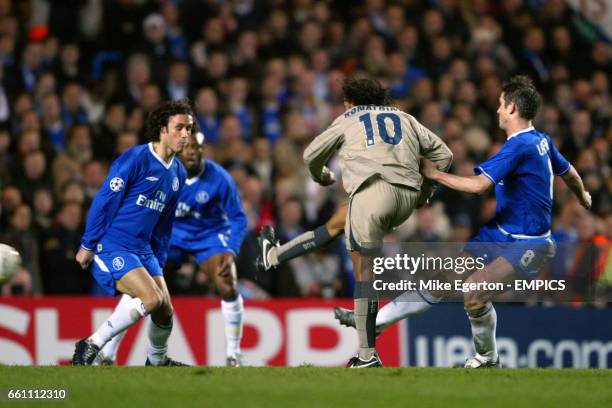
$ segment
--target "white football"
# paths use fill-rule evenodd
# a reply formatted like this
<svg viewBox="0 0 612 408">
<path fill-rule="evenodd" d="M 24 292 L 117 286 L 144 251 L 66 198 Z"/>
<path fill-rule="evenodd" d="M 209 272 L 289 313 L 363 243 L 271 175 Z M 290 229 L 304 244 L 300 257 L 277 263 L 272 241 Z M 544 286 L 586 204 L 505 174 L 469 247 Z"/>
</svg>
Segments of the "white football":
<svg viewBox="0 0 612 408">
<path fill-rule="evenodd" d="M 9 281 L 17 272 L 21 266 L 22 261 L 19 252 L 14 248 L 8 245 L 4 244 L 0 244 L 0 285 L 1 285 Z"/>
</svg>

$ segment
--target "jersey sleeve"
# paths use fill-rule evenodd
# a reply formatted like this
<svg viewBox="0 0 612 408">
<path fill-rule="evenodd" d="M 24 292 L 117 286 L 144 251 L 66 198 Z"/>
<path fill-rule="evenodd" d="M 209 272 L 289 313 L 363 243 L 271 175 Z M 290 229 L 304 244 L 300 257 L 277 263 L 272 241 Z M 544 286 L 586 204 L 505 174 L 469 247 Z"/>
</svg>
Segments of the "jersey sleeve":
<svg viewBox="0 0 612 408">
<path fill-rule="evenodd" d="M 427 159 L 434 163 L 439 171 L 447 171 L 451 166 L 453 159 L 453 155 L 450 149 L 442 140 L 442 139 L 425 127 L 414 118 L 410 117 L 410 121 L 419 141 L 420 154 Z"/>
<path fill-rule="evenodd" d="M 498 153 L 485 162 L 481 164 L 474 169 L 475 174 L 478 175 L 482 174 L 489 178 L 494 185 L 505 178 L 515 170 L 522 159 L 522 153 L 520 149 L 520 144 L 511 139 L 504 144 Z"/>
<path fill-rule="evenodd" d="M 131 182 L 135 179 L 138 164 L 133 153 L 134 151 L 130 150 L 115 160 L 111 167 L 107 176 L 103 184 L 96 195 L 89 211 L 86 223 L 86 228 L 81 241 L 81 246 L 88 250 L 93 250 L 111 224 L 124 199 L 126 192 L 129 187 Z"/>
<path fill-rule="evenodd" d="M 550 157 L 553 171 L 556 176 L 561 176 L 568 172 L 571 166 L 569 162 L 558 150 L 549 137 L 548 142 L 550 146 Z"/>
<path fill-rule="evenodd" d="M 340 148 L 344 140 L 344 136 L 340 122 L 342 117 L 340 116 L 322 133 L 315 138 L 305 150 L 303 155 L 304 161 L 308 167 L 313 179 L 318 182 L 320 179 L 323 168 L 336 150 Z"/>
<path fill-rule="evenodd" d="M 247 219 L 237 187 L 230 175 L 226 172 L 224 172 L 224 184 L 221 197 L 224 209 L 228 217 L 231 227 L 231 234 L 228 243 L 229 249 L 236 255 L 238 255 L 247 231 Z"/>
</svg>

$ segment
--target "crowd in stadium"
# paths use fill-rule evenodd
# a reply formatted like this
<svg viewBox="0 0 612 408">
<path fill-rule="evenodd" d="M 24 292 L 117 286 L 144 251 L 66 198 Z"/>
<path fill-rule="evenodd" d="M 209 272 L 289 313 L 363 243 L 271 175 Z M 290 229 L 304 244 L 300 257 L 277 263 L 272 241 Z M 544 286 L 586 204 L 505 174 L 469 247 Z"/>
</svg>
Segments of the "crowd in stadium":
<svg viewBox="0 0 612 408">
<path fill-rule="evenodd" d="M 334 297 L 351 295 L 351 263 L 341 239 L 327 249 L 291 261 L 268 274 L 257 274 L 253 261 L 258 254 L 256 238 L 260 226 L 274 224 L 282 242 L 325 222 L 339 203 L 347 200 L 340 183 L 329 189 L 312 182 L 301 158 L 304 147 L 344 111 L 341 96 L 342 78 L 362 74 L 377 78 L 390 89 L 394 105 L 416 117 L 450 146 L 454 155 L 453 173 L 471 176 L 474 166 L 497 151 L 506 138 L 497 125 L 496 112 L 502 81 L 513 73 L 525 73 L 534 79 L 545 100 L 534 126 L 550 134 L 558 148 L 576 166 L 594 200 L 591 213 L 581 208 L 562 182 L 555 183 L 554 234 L 560 242 L 603 242 L 612 239 L 611 104 L 612 47 L 603 34 L 567 6 L 565 0 L 482 0 L 316 1 L 312 0 L 172 1 L 0 0 L 0 240 L 20 250 L 25 266 L 2 290 L 3 294 L 79 294 L 98 293 L 90 275 L 73 260 L 80 243 L 86 213 L 113 159 L 131 147 L 144 142 L 143 127 L 148 113 L 162 100 L 190 98 L 207 142 L 206 155 L 228 168 L 239 189 L 250 224 L 238 261 L 239 287 L 245 299 L 278 296 Z M 440 189 L 429 206 L 421 209 L 388 239 L 403 241 L 464 241 L 495 212 L 495 199 Z M 212 294 L 210 282 L 192 265 L 185 265 L 168 279 L 172 294 Z M 612 269 L 596 278 L 612 282 Z M 340 176 L 337 162 L 330 166 Z"/>
</svg>

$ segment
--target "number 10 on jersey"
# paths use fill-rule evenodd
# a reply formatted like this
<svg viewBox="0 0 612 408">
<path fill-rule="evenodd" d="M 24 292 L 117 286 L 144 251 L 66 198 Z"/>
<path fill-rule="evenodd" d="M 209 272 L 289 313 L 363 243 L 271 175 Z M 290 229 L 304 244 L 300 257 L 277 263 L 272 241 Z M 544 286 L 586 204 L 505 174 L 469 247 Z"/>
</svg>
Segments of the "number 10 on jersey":
<svg viewBox="0 0 612 408">
<path fill-rule="evenodd" d="M 379 136 L 386 144 L 396 145 L 402 140 L 401 124 L 399 116 L 393 113 L 382 113 L 375 115 L 375 118 Z M 368 147 L 374 146 L 375 145 L 373 124 L 371 114 L 367 113 L 359 117 L 359 121 L 362 122 L 365 128 L 366 136 L 366 143 Z M 391 120 L 393 127 L 393 134 L 389 135 L 385 121 L 388 119 Z"/>
</svg>

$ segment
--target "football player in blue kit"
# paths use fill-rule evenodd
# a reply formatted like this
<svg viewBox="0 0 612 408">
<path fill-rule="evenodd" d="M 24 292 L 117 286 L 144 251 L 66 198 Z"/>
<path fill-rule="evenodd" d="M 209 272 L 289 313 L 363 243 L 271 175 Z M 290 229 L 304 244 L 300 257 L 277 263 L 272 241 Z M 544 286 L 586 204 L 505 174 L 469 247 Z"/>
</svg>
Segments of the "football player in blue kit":
<svg viewBox="0 0 612 408">
<path fill-rule="evenodd" d="M 184 365 L 166 357 L 167 341 L 172 329 L 173 310 L 162 270 L 167 258 L 171 232 L 180 192 L 186 181 L 186 170 L 175 156 L 187 143 L 193 127 L 193 111 L 187 102 L 178 101 L 163 103 L 148 116 L 145 133 L 152 142 L 132 148 L 115 160 L 104 183 L 96 195 L 89 212 L 81 246 L 75 260 L 85 269 L 91 265 L 91 272 L 100 286 L 110 295 L 121 293 L 129 296 L 91 336 L 76 343 L 72 365 L 91 365 L 102 347 L 117 334 L 121 333 L 147 315 L 151 316 L 148 332 L 149 343 L 146 365 Z"/>
<path fill-rule="evenodd" d="M 581 178 L 575 169 L 561 154 L 553 144 L 550 136 L 535 129 L 531 123 L 537 112 L 541 102 L 541 98 L 531 80 L 524 76 L 515 76 L 503 85 L 498 107 L 499 125 L 505 132 L 508 139 L 497 154 L 475 168 L 475 176 L 463 177 L 441 172 L 429 161 L 423 160 L 422 170 L 425 177 L 447 187 L 463 192 L 483 194 L 495 185 L 497 203 L 495 215 L 464 248 L 462 256 L 482 257 L 487 267 L 460 275 L 454 273 L 437 275 L 434 279 L 443 279 L 452 284 L 457 279 L 478 288 L 478 283 L 499 282 L 506 284 L 517 279 L 534 279 L 554 254 L 555 246 L 551 236 L 551 227 L 554 175 L 560 176 L 575 195 L 582 206 L 588 210 L 591 206 L 591 196 L 585 189 Z M 491 301 L 500 291 L 472 290 L 464 295 L 464 306 L 470 322 L 476 354 L 466 361 L 465 368 L 500 367 L 495 336 L 497 317 Z M 443 291 L 416 290 L 404 293 L 381 309 L 377 317 L 377 333 L 381 332 L 394 322 L 425 311 L 451 293 Z M 353 311 L 336 307 L 336 317 L 342 324 L 355 327 Z"/>
<path fill-rule="evenodd" d="M 187 260 L 187 255 L 192 255 L 201 269 L 213 282 L 221 297 L 221 311 L 224 319 L 226 343 L 226 365 L 235 367 L 241 365 L 240 343 L 242 334 L 243 300 L 237 289 L 237 273 L 234 259 L 238 253 L 246 233 L 247 221 L 236 185 L 227 171 L 217 163 L 203 159 L 204 136 L 194 123 L 192 134 L 187 144 L 179 156 L 187 171 L 188 178 L 178 200 L 176 216 L 170 241 L 169 259 L 173 265 L 180 265 Z M 96 363 L 105 364 L 113 364 L 116 359 L 116 352 L 122 336 L 117 336 L 107 343 L 100 353 Z M 127 299 L 125 295 L 118 306 Z"/>
</svg>

